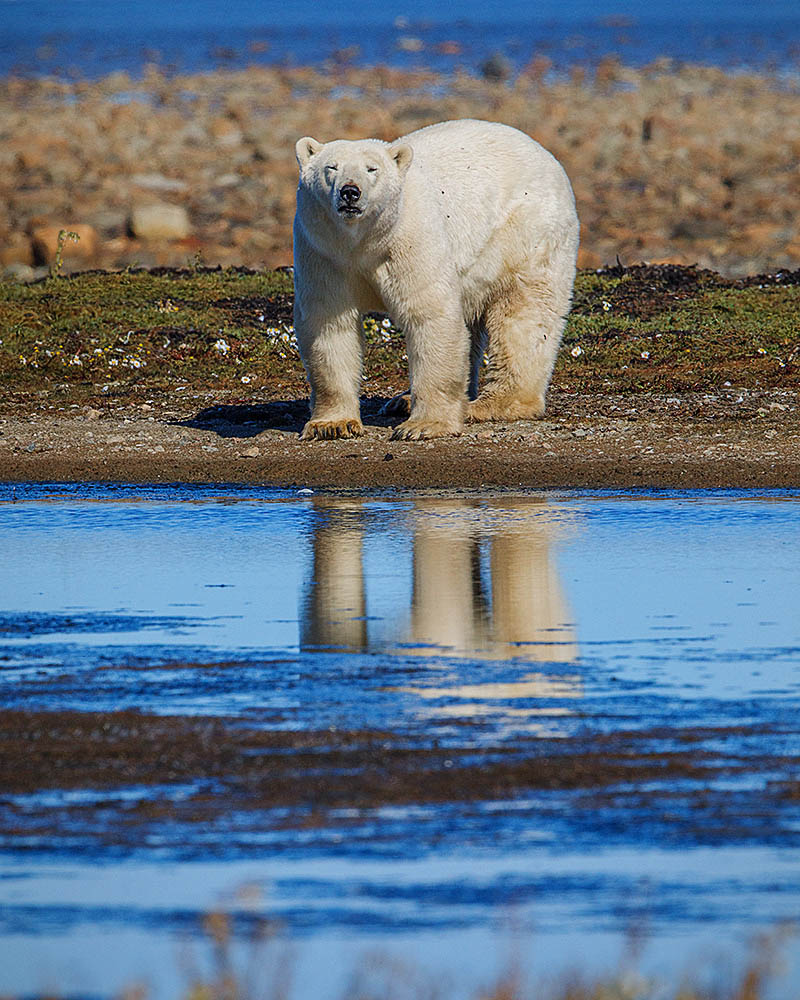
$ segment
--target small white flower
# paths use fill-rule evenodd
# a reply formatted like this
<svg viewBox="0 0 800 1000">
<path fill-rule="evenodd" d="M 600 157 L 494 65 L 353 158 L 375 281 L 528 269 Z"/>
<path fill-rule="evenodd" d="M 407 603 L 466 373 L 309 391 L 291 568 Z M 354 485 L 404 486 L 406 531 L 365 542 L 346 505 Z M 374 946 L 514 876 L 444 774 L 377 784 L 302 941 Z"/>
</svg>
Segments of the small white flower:
<svg viewBox="0 0 800 1000">
<path fill-rule="evenodd" d="M 577 344 L 570 352 L 571 356 L 577 358 L 583 353 L 582 348 Z"/>
<path fill-rule="evenodd" d="M 259 322 L 265 322 L 265 316 L 262 312 L 262 314 L 259 314 L 258 317 Z"/>
<path fill-rule="evenodd" d="M 608 301 L 604 300 L 603 299 L 602 306 L 603 310 L 607 312 L 612 310 L 612 303 Z"/>
<path fill-rule="evenodd" d="M 218 339 L 213 345 L 213 347 L 219 354 L 226 355 L 230 351 L 230 347 L 226 340 L 222 339 Z"/>
<path fill-rule="evenodd" d="M 384 318 L 381 322 L 381 326 L 385 329 L 387 330 L 391 328 L 391 322 L 388 318 Z"/>
<path fill-rule="evenodd" d="M 241 383 L 246 384 L 250 383 L 251 379 L 251 376 L 247 375 L 245 375 L 241 377 Z"/>
<path fill-rule="evenodd" d="M 649 359 L 650 355 L 650 351 L 642 351 L 640 355 L 642 359 Z"/>
<path fill-rule="evenodd" d="M 760 355 L 766 355 L 767 351 L 763 348 L 759 347 L 756 352 Z"/>
</svg>

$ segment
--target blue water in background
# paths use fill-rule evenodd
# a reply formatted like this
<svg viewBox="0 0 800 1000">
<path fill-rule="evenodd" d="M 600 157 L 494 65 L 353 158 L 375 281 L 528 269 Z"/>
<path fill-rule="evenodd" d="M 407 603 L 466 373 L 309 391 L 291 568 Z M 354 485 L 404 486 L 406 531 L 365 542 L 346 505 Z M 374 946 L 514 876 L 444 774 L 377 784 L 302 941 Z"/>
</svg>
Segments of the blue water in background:
<svg viewBox="0 0 800 1000">
<path fill-rule="evenodd" d="M 475 0 L 436 5 L 420 0 L 380 0 L 363 6 L 340 0 L 299 0 L 291 4 L 243 0 L 164 3 L 156 0 L 120 5 L 98 0 L 0 0 L 0 76 L 11 74 L 95 78 L 120 69 L 137 74 L 150 62 L 170 72 L 202 71 L 220 67 L 240 68 L 252 64 L 315 64 L 345 60 L 367 65 L 379 64 L 477 72 L 487 56 L 500 52 L 517 71 L 538 55 L 548 57 L 557 71 L 616 55 L 626 64 L 641 65 L 660 57 L 724 66 L 797 72 L 800 62 L 800 5 L 794 0 L 768 0 L 759 4 L 711 0 L 654 5 L 644 0 L 620 0 L 606 7 L 583 0 L 543 0 L 537 3 L 515 0 L 494 6 Z M 456 43 L 458 52 L 441 51 L 442 43 Z"/>
</svg>

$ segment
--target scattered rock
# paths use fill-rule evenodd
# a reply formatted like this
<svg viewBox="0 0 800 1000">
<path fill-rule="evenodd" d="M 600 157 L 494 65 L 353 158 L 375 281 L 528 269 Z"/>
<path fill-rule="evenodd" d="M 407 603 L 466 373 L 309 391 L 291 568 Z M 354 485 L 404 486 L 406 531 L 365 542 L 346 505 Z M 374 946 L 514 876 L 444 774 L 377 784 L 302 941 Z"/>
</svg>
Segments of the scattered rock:
<svg viewBox="0 0 800 1000">
<path fill-rule="evenodd" d="M 241 131 L 231 120 L 224 118 L 217 118 L 211 121 L 208 131 L 219 146 L 229 148 L 239 146 L 243 139 L 243 135 Z"/>
<path fill-rule="evenodd" d="M 20 80 L 0 91 L 0 115 L 9 139 L 0 145 L 0 266 L 34 263 L 30 235 L 34 228 L 62 222 L 65 204 L 73 218 L 93 225 L 101 238 L 91 266 L 184 266 L 192 251 L 181 242 L 189 233 L 202 241 L 204 264 L 272 267 L 290 263 L 296 170 L 293 149 L 297 135 L 376 134 L 386 139 L 443 118 L 492 116 L 528 131 L 567 164 L 583 223 L 580 266 L 598 268 L 619 258 L 628 265 L 644 260 L 694 264 L 734 277 L 798 268 L 800 253 L 796 216 L 800 119 L 797 93 L 782 78 L 663 63 L 639 70 L 606 61 L 596 76 L 591 71 L 553 80 L 546 59 L 535 59 L 512 88 L 498 85 L 509 78 L 510 61 L 499 51 L 483 63 L 484 80 L 430 76 L 422 101 L 418 72 L 340 62 L 333 88 L 330 71 L 307 66 L 274 66 L 170 78 L 151 71 L 134 84 L 122 73 L 97 81 Z M 152 199 L 190 198 L 191 217 L 170 224 L 168 234 L 125 238 L 131 208 Z M 397 31 L 410 52 L 431 47 L 401 19 Z M 66 247 L 66 266 L 85 264 L 85 240 Z M 37 261 L 44 266 L 54 251 L 52 238 Z M 454 42 L 440 41 L 438 51 L 457 54 Z M 264 115 L 269 107 L 282 109 L 280 115 Z M 134 88 L 142 100 L 129 100 Z"/>
<path fill-rule="evenodd" d="M 140 239 L 157 241 L 186 239 L 190 232 L 190 225 L 188 213 L 184 207 L 168 204 L 151 204 L 137 206 L 132 210 L 129 222 L 129 227 L 132 234 Z"/>
<path fill-rule="evenodd" d="M 7 267 L 18 264 L 33 265 L 34 259 L 31 242 L 23 233 L 16 233 L 9 235 L 0 247 L 0 267 Z"/>
<path fill-rule="evenodd" d="M 421 52 L 424 48 L 424 43 L 422 39 L 414 36 L 400 36 L 396 42 L 396 47 L 401 51 L 412 53 Z"/>
<path fill-rule="evenodd" d="M 93 226 L 85 224 L 64 224 L 57 225 L 53 224 L 36 227 L 31 234 L 31 248 L 35 263 L 48 266 L 54 264 L 58 252 L 59 236 L 62 231 L 76 234 L 77 240 L 67 235 L 63 238 L 61 250 L 61 261 L 86 263 L 94 259 L 98 251 L 99 241 L 97 232 Z"/>
<path fill-rule="evenodd" d="M 254 458 L 260 456 L 260 448 L 256 446 L 251 446 L 244 449 L 240 452 L 240 457 L 247 458 Z"/>
<path fill-rule="evenodd" d="M 36 279 L 37 273 L 35 269 L 27 264 L 19 262 L 14 262 L 5 267 L 2 273 L 3 278 L 22 283 L 27 283 Z"/>
<path fill-rule="evenodd" d="M 510 77 L 512 70 L 511 62 L 501 53 L 495 52 L 490 56 L 480 65 L 479 69 L 482 76 L 485 80 L 493 82 L 502 82 L 506 80 Z"/>
<path fill-rule="evenodd" d="M 131 182 L 136 186 L 150 190 L 170 192 L 182 192 L 188 189 L 188 185 L 185 181 L 175 178 L 167 177 L 162 174 L 156 173 L 143 173 L 132 175 Z"/>
</svg>

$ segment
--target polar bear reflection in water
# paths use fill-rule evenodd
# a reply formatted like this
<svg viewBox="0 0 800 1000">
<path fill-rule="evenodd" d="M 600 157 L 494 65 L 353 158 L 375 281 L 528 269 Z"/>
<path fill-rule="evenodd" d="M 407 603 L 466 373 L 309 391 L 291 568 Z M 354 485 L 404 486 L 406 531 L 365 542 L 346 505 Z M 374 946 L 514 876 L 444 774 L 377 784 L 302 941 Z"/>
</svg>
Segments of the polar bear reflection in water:
<svg viewBox="0 0 800 1000">
<path fill-rule="evenodd" d="M 405 598 L 400 569 L 395 563 L 378 570 L 374 588 L 365 569 L 365 548 L 378 532 L 397 529 L 395 525 L 374 517 L 358 499 L 329 499 L 314 501 L 317 518 L 313 536 L 313 570 L 306 590 L 301 631 L 303 648 L 331 648 L 353 651 L 379 650 L 419 656 L 568 664 L 578 659 L 578 646 L 551 549 L 553 542 L 569 528 L 545 501 L 513 501 L 490 507 L 464 498 L 416 500 L 405 514 L 394 511 L 394 518 L 405 516 L 411 537 L 411 587 Z M 567 672 L 522 672 L 511 683 L 486 679 L 475 683 L 449 682 L 449 686 L 403 688 L 425 700 L 456 699 L 456 703 L 437 708 L 437 715 L 473 715 L 494 712 L 493 704 L 520 699 L 562 699 L 582 696 L 581 677 Z M 502 708 L 504 714 L 568 714 L 568 709 L 508 708 Z M 375 615 L 375 605 L 380 603 L 383 589 L 382 614 Z M 386 584 L 393 589 L 387 601 Z"/>
</svg>

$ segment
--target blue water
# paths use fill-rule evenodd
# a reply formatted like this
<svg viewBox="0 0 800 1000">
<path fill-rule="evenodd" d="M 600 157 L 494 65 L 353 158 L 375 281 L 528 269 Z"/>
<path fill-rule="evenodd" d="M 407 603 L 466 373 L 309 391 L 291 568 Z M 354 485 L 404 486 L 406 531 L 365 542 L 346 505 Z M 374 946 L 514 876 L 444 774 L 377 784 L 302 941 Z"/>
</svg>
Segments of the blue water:
<svg viewBox="0 0 800 1000">
<path fill-rule="evenodd" d="M 441 6 L 418 0 L 355 5 L 344 0 L 301 0 L 289 5 L 270 0 L 258 4 L 244 0 L 166 3 L 148 0 L 124 6 L 99 0 L 0 0 L 0 72 L 94 78 L 121 68 L 137 75 L 147 63 L 154 62 L 171 72 L 263 64 L 320 64 L 343 56 L 359 64 L 430 67 L 447 73 L 459 68 L 475 73 L 490 54 L 501 53 L 517 71 L 537 55 L 552 59 L 556 71 L 616 55 L 628 64 L 641 65 L 660 57 L 740 68 L 749 67 L 796 71 L 800 41 L 800 11 L 795 0 L 774 0 L 758 4 L 712 0 L 654 5 L 646 0 L 623 0 L 603 8 L 583 0 L 524 2 L 520 0 L 489 6 L 481 0 L 461 0 Z M 456 43 L 457 51 L 441 51 L 442 43 Z"/>
<path fill-rule="evenodd" d="M 767 794 L 797 756 L 800 710 L 800 493 L 708 493 L 412 494 L 365 496 L 228 487 L 23 484 L 0 486 L 0 698 L 3 708 L 223 717 L 274 730 L 377 732 L 407 748 L 580 747 L 584 740 L 627 732 L 652 733 L 654 753 L 681 746 L 681 731 L 707 729 L 702 751 L 737 762 L 769 754 L 766 772 L 709 776 L 702 799 L 691 799 L 692 782 L 664 782 L 665 801 L 637 785 L 602 803 L 570 791 L 532 791 L 508 799 L 343 809 L 309 823 L 303 808 L 242 812 L 199 826 L 176 821 L 130 822 L 154 795 L 180 800 L 195 791 L 190 779 L 162 788 L 45 790 L 0 801 L 0 993 L 113 996 L 141 982 L 157 1000 L 175 1000 L 188 986 L 187 969 L 207 964 L 211 950 L 200 929 L 204 914 L 218 907 L 236 916 L 236 968 L 252 966 L 252 921 L 278 918 L 283 928 L 269 955 L 292 954 L 294 997 L 338 998 L 367 953 L 377 951 L 456 996 L 468 997 L 516 960 L 535 982 L 576 967 L 593 974 L 616 969 L 631 928 L 647 928 L 640 964 L 647 975 L 672 984 L 691 969 L 736 969 L 752 936 L 800 913 L 800 804 Z M 800 982 L 796 948 L 785 979 L 772 997 L 796 996 Z"/>
</svg>

